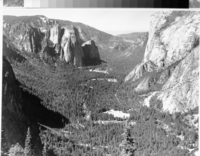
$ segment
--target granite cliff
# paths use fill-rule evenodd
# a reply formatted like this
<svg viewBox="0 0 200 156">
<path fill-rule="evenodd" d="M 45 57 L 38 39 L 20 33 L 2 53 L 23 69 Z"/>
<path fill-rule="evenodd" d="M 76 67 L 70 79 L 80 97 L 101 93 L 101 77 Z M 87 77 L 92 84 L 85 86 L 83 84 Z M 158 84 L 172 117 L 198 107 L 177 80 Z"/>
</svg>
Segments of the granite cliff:
<svg viewBox="0 0 200 156">
<path fill-rule="evenodd" d="M 100 57 L 99 53 L 98 48 L 93 40 L 91 40 L 84 42 L 82 45 L 83 53 L 85 57 L 84 63 L 87 65 L 93 65 L 100 64 L 101 60 L 100 62 Z"/>
<path fill-rule="evenodd" d="M 4 22 L 3 26 L 4 34 L 21 53 L 27 52 L 33 54 L 39 54 L 42 59 L 46 61 L 49 58 L 54 62 L 58 60 L 64 60 L 68 63 L 71 63 L 78 67 L 85 65 L 84 60 L 88 59 L 93 61 L 97 61 L 96 64 L 100 64 L 101 62 L 100 56 L 98 51 L 98 47 L 92 45 L 95 45 L 95 40 L 91 46 L 96 48 L 88 48 L 89 52 L 85 52 L 87 54 L 85 59 L 82 44 L 88 40 L 95 39 L 93 35 L 97 33 L 91 34 L 91 33 L 86 35 L 85 31 L 80 27 L 83 25 L 65 21 L 67 22 L 57 20 L 49 19 L 43 16 L 35 16 L 27 17 L 22 17 L 4 16 Z M 97 41 L 102 40 L 101 37 L 110 36 L 106 34 L 102 34 L 99 38 L 95 37 Z M 87 55 L 91 54 L 92 56 Z M 85 63 L 88 64 L 88 62 Z"/>
<path fill-rule="evenodd" d="M 144 102 L 147 106 L 152 97 L 153 97 L 163 102 L 163 109 L 172 112 L 180 111 L 182 112 L 187 110 L 192 109 L 198 106 L 199 88 L 198 90 L 199 66 L 199 54 L 200 16 L 200 12 L 167 11 L 163 12 L 158 12 L 152 15 L 150 24 L 149 39 L 146 48 L 143 60 L 126 76 L 125 81 L 126 82 L 131 84 L 134 91 L 141 94 L 147 94 L 146 98 Z"/>
</svg>

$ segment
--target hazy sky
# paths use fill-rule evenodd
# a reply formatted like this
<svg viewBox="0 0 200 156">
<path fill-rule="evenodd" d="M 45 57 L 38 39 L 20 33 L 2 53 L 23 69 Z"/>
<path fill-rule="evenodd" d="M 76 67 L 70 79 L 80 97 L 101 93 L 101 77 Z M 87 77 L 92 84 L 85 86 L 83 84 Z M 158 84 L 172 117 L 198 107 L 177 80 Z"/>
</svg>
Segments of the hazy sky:
<svg viewBox="0 0 200 156">
<path fill-rule="evenodd" d="M 5 10 L 4 8 L 3 13 L 5 15 L 25 16 L 34 15 L 43 15 L 49 18 L 68 20 L 74 22 L 80 22 L 85 24 L 96 28 L 103 31 L 114 35 L 126 33 L 137 32 L 148 31 L 149 27 L 150 15 L 156 11 L 144 9 L 146 10 L 128 9 L 93 9 L 89 8 L 91 9 L 14 9 L 10 10 L 10 9 Z"/>
</svg>

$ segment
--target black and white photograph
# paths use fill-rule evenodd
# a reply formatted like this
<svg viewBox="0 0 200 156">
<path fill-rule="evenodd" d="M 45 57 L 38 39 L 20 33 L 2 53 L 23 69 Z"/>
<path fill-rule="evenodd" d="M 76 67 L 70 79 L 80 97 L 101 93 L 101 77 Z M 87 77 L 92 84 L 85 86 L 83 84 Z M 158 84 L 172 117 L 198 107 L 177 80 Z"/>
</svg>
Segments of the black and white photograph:
<svg viewBox="0 0 200 156">
<path fill-rule="evenodd" d="M 2 33 L 2 80 L 1 135 L 1 156 L 8 156 L 199 156 L 199 49 L 200 27 L 200 11 L 196 10 L 148 9 L 54 9 L 14 9 L 12 10 L 3 10 Z M 10 5 L 17 1 L 5 1 Z"/>
</svg>

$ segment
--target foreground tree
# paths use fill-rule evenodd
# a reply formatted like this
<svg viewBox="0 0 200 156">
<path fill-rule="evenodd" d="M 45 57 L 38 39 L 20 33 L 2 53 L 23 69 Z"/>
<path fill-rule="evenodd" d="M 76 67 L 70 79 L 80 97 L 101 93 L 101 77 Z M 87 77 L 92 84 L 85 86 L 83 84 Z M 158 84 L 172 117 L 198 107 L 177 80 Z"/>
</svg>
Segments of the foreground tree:
<svg viewBox="0 0 200 156">
<path fill-rule="evenodd" d="M 15 143 L 17 144 L 11 146 L 11 148 L 10 148 L 8 153 L 10 153 L 7 155 L 12 156 L 26 156 L 24 154 L 24 150 L 20 144 L 19 143 Z"/>
<path fill-rule="evenodd" d="M 31 137 L 30 128 L 28 128 L 27 133 L 26 140 L 25 141 L 25 145 L 24 152 L 25 156 L 32 156 L 33 155 L 31 147 Z"/>
</svg>

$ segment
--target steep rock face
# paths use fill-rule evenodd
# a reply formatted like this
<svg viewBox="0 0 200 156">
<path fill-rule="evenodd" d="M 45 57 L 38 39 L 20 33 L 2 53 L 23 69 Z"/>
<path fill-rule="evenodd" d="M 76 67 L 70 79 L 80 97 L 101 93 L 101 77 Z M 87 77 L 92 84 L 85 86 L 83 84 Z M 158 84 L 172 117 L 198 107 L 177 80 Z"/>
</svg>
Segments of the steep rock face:
<svg viewBox="0 0 200 156">
<path fill-rule="evenodd" d="M 172 112 L 179 111 L 183 111 L 187 109 L 191 109 L 198 105 L 198 89 L 194 86 L 198 86 L 197 82 L 198 80 L 198 57 L 196 53 L 198 53 L 199 38 L 200 30 L 199 31 L 200 23 L 200 12 L 181 12 L 177 11 L 171 12 L 161 12 L 153 15 L 150 25 L 149 39 L 147 45 L 143 61 L 139 64 L 126 76 L 125 81 L 132 83 L 133 89 L 137 92 L 150 92 L 155 91 L 158 93 L 153 92 L 150 96 L 154 94 L 157 98 L 163 102 L 163 109 Z M 144 104 L 149 105 L 148 101 L 152 98 L 148 97 Z M 190 73 L 187 78 L 186 73 Z M 197 73 L 195 75 L 191 73 Z M 177 84 L 180 87 L 176 87 Z"/>
<path fill-rule="evenodd" d="M 4 26 L 4 35 L 8 37 L 17 48 L 21 51 L 25 51 L 31 53 L 37 53 L 41 51 L 42 49 L 42 45 L 41 43 L 44 37 L 44 33 L 41 32 L 40 29 L 36 28 L 33 23 L 28 24 L 24 23 L 12 25 L 5 23 Z"/>
<path fill-rule="evenodd" d="M 41 42 L 44 36 L 44 35 L 40 30 L 40 29 L 35 28 L 30 25 L 30 26 L 27 31 L 26 31 L 24 36 L 26 36 L 18 43 L 23 47 L 19 50 L 24 50 L 29 52 L 36 53 L 40 52 L 42 49 L 42 47 Z M 26 45 L 24 45 L 24 41 L 28 41 L 30 42 Z"/>
<path fill-rule="evenodd" d="M 72 26 L 72 29 L 65 29 L 65 31 L 61 43 L 62 41 L 61 46 L 63 49 L 61 56 L 62 59 L 62 55 L 67 63 L 70 62 L 74 64 L 75 66 L 80 67 L 84 65 L 83 60 L 84 56 L 83 51 L 81 45 L 81 41 L 79 35 L 79 33 L 76 27 Z"/>
<path fill-rule="evenodd" d="M 53 27 L 46 33 L 46 37 L 48 41 L 48 46 L 51 47 L 55 47 L 55 52 L 58 54 L 60 54 L 61 48 L 61 40 L 63 36 L 65 30 L 63 27 L 62 29 L 60 25 L 56 23 L 57 24 L 53 25 Z"/>
<path fill-rule="evenodd" d="M 33 149 L 34 147 L 36 155 L 42 155 L 41 153 L 41 149 L 40 145 L 39 136 L 35 135 L 38 133 L 37 126 L 33 124 L 35 123 L 30 124 L 30 122 L 23 112 L 24 106 L 23 107 L 23 102 L 21 94 L 20 89 L 17 83 L 11 66 L 7 60 L 3 56 L 3 76 L 2 97 L 2 136 L 3 134 L 2 139 L 3 137 L 2 143 L 6 144 L 7 148 L 11 147 L 12 144 L 14 144 L 18 143 L 23 146 L 24 146 L 27 130 L 29 126 L 31 129 L 31 133 L 33 137 L 32 141 L 33 145 Z"/>
<path fill-rule="evenodd" d="M 14 45 L 13 47 L 10 42 L 5 35 L 4 37 L 3 35 L 3 54 L 8 60 L 12 60 L 13 59 L 19 62 L 22 62 L 26 60 L 17 50 L 18 49 L 14 49 Z"/>
<path fill-rule="evenodd" d="M 83 61 L 83 57 L 84 57 L 81 45 L 82 41 L 79 36 L 79 33 L 76 27 L 73 26 L 69 27 L 61 27 L 57 22 L 51 29 L 46 32 L 45 37 L 45 41 L 46 45 L 43 51 L 41 56 L 46 60 L 47 60 L 48 55 L 55 63 L 59 58 L 62 62 L 64 59 L 67 63 L 71 63 L 78 67 L 80 67 L 84 65 Z"/>
<path fill-rule="evenodd" d="M 130 80 L 134 81 L 138 79 L 144 75 L 144 73 L 149 72 L 150 72 L 156 69 L 157 67 L 153 62 L 149 60 L 148 62 L 147 60 L 147 62 L 136 65 L 136 67 L 126 76 L 125 81 L 129 81 Z"/>
<path fill-rule="evenodd" d="M 82 44 L 83 51 L 84 55 L 84 63 L 87 65 L 97 65 L 101 63 L 101 61 L 99 53 L 98 48 L 93 40 L 90 40 Z"/>
<path fill-rule="evenodd" d="M 46 61 L 49 62 L 48 60 L 55 62 L 59 59 L 68 63 L 71 63 L 78 67 L 85 65 L 84 60 L 85 60 L 83 50 L 81 45 L 87 40 L 92 40 L 90 39 L 98 40 L 100 44 L 105 44 L 104 42 L 108 43 L 111 35 L 101 32 L 83 24 L 79 23 L 74 23 L 67 21 L 55 20 L 51 20 L 43 16 L 38 16 L 22 17 L 6 16 L 3 23 L 4 35 L 8 37 L 17 49 L 22 52 L 27 52 L 37 54 L 38 52 L 41 58 Z M 89 48 L 87 54 L 93 54 L 87 58 L 93 58 L 94 53 L 98 52 L 97 46 L 92 46 L 95 52 L 91 52 L 91 48 Z M 90 61 L 86 61 L 88 65 Z M 99 65 L 99 62 L 95 63 Z"/>
<path fill-rule="evenodd" d="M 199 103 L 199 45 L 198 47 L 194 49 L 191 53 L 187 55 L 185 59 L 179 64 L 177 66 L 174 70 L 171 76 L 168 80 L 164 85 L 162 89 L 162 91 L 157 94 L 158 99 L 162 101 L 163 103 L 163 109 L 172 112 L 177 111 L 181 111 L 183 112 L 196 107 Z"/>
<path fill-rule="evenodd" d="M 197 34 L 199 34 L 199 29 L 200 23 L 199 16 L 200 16 L 199 12 L 181 12 L 177 11 L 171 12 L 160 12 L 152 15 L 152 19 L 150 25 L 149 38 L 145 52 L 144 59 L 137 68 L 141 69 L 136 71 L 141 71 L 143 67 L 149 61 L 151 61 L 157 66 L 158 70 L 164 68 L 177 61 L 183 58 L 190 52 L 191 48 L 197 44 L 198 40 Z M 125 82 L 130 80 L 134 81 L 140 77 L 139 73 L 133 71 L 126 77 Z M 147 72 L 151 70 L 151 65 L 146 70 Z"/>
</svg>

